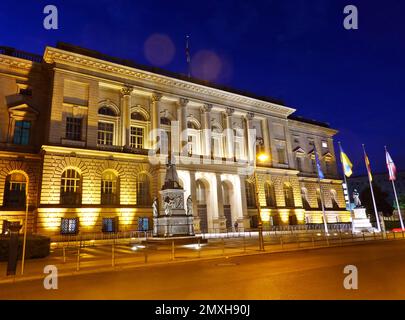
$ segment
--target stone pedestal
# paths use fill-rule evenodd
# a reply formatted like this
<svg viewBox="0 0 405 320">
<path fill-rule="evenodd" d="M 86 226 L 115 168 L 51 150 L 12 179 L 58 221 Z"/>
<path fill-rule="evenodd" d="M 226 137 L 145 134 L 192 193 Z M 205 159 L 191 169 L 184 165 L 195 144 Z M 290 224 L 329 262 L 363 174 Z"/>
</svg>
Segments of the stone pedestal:
<svg viewBox="0 0 405 320">
<path fill-rule="evenodd" d="M 158 238 L 173 237 L 192 237 L 195 235 L 194 230 L 194 225 L 192 211 L 191 207 L 192 203 L 188 204 L 188 208 L 187 213 L 184 204 L 184 190 L 179 183 L 175 165 L 170 163 L 169 164 L 167 170 L 164 184 L 160 192 L 160 206 L 154 204 L 154 216 L 153 221 L 154 225 L 153 232 L 153 236 Z M 153 202 L 157 203 L 157 199 Z"/>
<path fill-rule="evenodd" d="M 373 229 L 372 225 L 367 217 L 365 208 L 354 208 L 352 214 L 352 219 L 353 231 L 355 232 L 368 231 L 372 231 Z"/>
</svg>

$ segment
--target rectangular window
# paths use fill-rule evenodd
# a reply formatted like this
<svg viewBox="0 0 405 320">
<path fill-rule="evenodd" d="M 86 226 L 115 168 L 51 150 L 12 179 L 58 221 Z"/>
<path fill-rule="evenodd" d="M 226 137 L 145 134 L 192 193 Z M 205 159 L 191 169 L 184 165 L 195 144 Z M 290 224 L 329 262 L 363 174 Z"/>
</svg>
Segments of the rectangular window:
<svg viewBox="0 0 405 320">
<path fill-rule="evenodd" d="M 70 234 L 77 234 L 78 232 L 78 218 L 62 218 L 61 221 L 61 234 L 67 235 Z"/>
<path fill-rule="evenodd" d="M 32 124 L 28 121 L 16 121 L 15 124 L 13 140 L 14 145 L 15 144 L 24 145 L 28 145 L 29 143 L 31 125 Z"/>
<path fill-rule="evenodd" d="M 139 217 L 138 220 L 138 231 L 148 231 L 149 229 L 149 219 L 145 217 Z"/>
<path fill-rule="evenodd" d="M 322 141 L 322 147 L 324 148 L 328 148 L 328 143 L 326 141 Z"/>
<path fill-rule="evenodd" d="M 303 171 L 303 164 L 302 166 L 303 159 L 301 157 L 297 157 L 297 170 L 301 172 Z"/>
<path fill-rule="evenodd" d="M 98 144 L 101 145 L 113 145 L 114 129 L 114 124 L 112 123 L 99 122 L 98 125 Z"/>
<path fill-rule="evenodd" d="M 136 127 L 132 126 L 131 129 L 131 147 L 137 149 L 143 149 L 144 130 L 144 129 L 140 127 Z"/>
<path fill-rule="evenodd" d="M 285 149 L 281 147 L 278 147 L 277 150 L 278 160 L 279 164 L 286 164 Z"/>
<path fill-rule="evenodd" d="M 82 118 L 68 117 L 66 119 L 66 139 L 72 140 L 79 141 L 81 140 L 82 120 Z"/>
<path fill-rule="evenodd" d="M 118 230 L 118 218 L 116 217 L 114 218 L 103 218 L 102 223 L 102 232 L 110 233 L 117 232 Z"/>
</svg>

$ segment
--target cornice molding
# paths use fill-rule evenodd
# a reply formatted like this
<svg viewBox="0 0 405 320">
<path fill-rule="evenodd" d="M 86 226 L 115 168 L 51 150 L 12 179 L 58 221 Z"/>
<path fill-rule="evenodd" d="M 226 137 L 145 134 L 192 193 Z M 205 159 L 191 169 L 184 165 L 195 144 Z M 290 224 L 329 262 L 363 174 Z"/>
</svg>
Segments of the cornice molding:
<svg viewBox="0 0 405 320">
<path fill-rule="evenodd" d="M 238 105 L 242 108 L 256 108 L 268 113 L 282 117 L 286 117 L 296 111 L 295 109 L 280 105 L 252 98 L 197 84 L 137 69 L 74 53 L 51 47 L 47 47 L 44 54 L 44 61 L 50 64 L 55 63 L 66 64 L 75 67 L 83 67 L 98 72 L 111 74 L 129 79 L 134 81 L 138 80 L 148 84 L 151 89 L 157 85 L 168 92 L 173 92 L 173 88 L 186 91 L 189 96 L 203 97 L 206 99 L 213 99 L 213 105 L 217 101 L 227 101 Z"/>
<path fill-rule="evenodd" d="M 33 62 L 28 60 L 23 59 L 9 56 L 0 54 L 0 65 L 3 65 L 8 67 L 13 68 L 19 69 L 27 71 L 31 70 L 33 66 Z"/>
</svg>

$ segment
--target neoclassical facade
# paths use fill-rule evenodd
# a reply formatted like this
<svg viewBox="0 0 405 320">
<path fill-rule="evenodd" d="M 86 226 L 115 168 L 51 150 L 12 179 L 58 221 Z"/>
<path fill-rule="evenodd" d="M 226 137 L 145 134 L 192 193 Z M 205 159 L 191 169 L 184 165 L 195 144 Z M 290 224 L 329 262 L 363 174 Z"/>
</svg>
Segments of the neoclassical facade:
<svg viewBox="0 0 405 320">
<path fill-rule="evenodd" d="M 30 231 L 49 235 L 91 232 L 104 232 L 151 229 L 152 199 L 157 196 L 165 176 L 167 154 L 173 154 L 186 199 L 191 194 L 196 232 L 223 231 L 234 226 L 236 221 L 241 228 L 255 228 L 258 222 L 253 169 L 256 168 L 262 219 L 265 225 L 323 224 L 321 200 L 324 204 L 328 223 L 350 223 L 350 213 L 346 211 L 342 183 L 337 174 L 333 137 L 338 132 L 327 125 L 295 116 L 295 110 L 280 102 L 244 94 L 160 71 L 150 70 L 91 51 L 68 45 L 60 45 L 55 48 L 47 47 L 42 57 L 0 47 L 0 228 L 8 221 L 23 220 L 27 203 Z M 325 176 L 319 183 L 315 167 L 315 150 L 317 150 Z M 258 153 L 268 155 L 264 161 L 257 160 Z"/>
</svg>

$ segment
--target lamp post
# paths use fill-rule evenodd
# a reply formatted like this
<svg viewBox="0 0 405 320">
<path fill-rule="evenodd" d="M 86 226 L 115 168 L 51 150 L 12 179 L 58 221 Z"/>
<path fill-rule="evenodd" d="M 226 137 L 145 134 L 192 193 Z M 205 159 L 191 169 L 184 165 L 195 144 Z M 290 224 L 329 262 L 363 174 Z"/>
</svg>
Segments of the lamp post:
<svg viewBox="0 0 405 320">
<path fill-rule="evenodd" d="M 27 178 L 26 187 L 26 208 L 24 226 L 24 232 L 23 245 L 22 258 L 21 271 L 21 275 L 25 274 L 24 273 L 25 258 L 26 248 L 27 233 L 28 215 L 28 210 L 29 206 L 28 199 L 29 201 L 28 190 L 28 180 Z"/>
<path fill-rule="evenodd" d="M 264 154 L 266 153 L 262 153 L 256 156 L 254 163 L 254 172 L 255 192 L 255 200 L 258 213 L 258 223 L 259 243 L 259 251 L 264 251 L 263 229 L 263 224 L 261 216 L 261 208 L 259 200 L 259 190 L 258 186 L 257 169 L 257 160 L 261 161 L 259 162 L 263 162 L 268 159 L 268 155 Z"/>
</svg>

